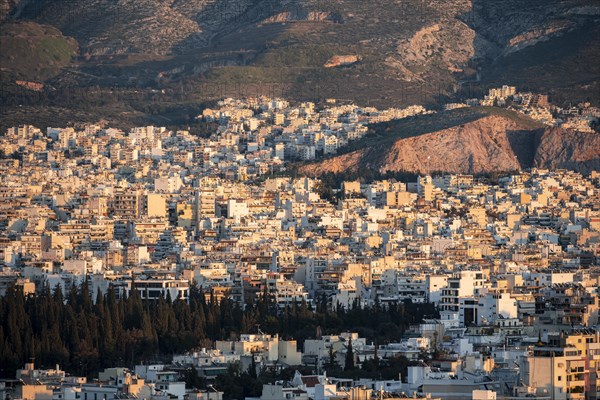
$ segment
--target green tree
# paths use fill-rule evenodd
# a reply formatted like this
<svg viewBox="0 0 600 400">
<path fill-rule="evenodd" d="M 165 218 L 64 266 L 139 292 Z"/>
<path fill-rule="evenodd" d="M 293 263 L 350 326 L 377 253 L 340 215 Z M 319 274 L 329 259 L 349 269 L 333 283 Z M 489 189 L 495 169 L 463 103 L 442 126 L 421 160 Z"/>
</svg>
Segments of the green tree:
<svg viewBox="0 0 600 400">
<path fill-rule="evenodd" d="M 352 343 L 352 339 L 349 339 L 349 342 L 347 348 L 345 360 L 344 371 L 351 371 L 355 369 L 354 351 L 353 350 Z"/>
</svg>

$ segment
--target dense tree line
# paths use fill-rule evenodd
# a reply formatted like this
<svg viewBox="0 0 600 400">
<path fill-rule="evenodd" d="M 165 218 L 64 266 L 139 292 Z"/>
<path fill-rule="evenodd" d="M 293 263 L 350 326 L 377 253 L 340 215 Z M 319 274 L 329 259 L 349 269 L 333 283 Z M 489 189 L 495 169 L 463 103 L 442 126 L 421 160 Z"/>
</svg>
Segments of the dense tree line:
<svg viewBox="0 0 600 400">
<path fill-rule="evenodd" d="M 167 298 L 145 302 L 135 289 L 129 297 L 120 298 L 112 286 L 105 295 L 96 294 L 94 303 L 87 282 L 78 287 L 73 286 L 63 295 L 62 291 L 45 287 L 38 294 L 26 296 L 16 287 L 11 287 L 0 299 L 0 373 L 2 378 L 13 378 L 16 369 L 21 368 L 28 359 L 35 357 L 37 366 L 52 367 L 57 364 L 70 373 L 92 376 L 104 368 L 115 366 L 131 366 L 142 361 L 169 361 L 172 354 L 185 352 L 198 347 L 210 347 L 212 341 L 234 338 L 241 333 L 255 333 L 259 325 L 262 331 L 273 334 L 277 333 L 284 339 L 296 339 L 301 346 L 305 339 L 316 336 L 318 328 L 324 334 L 349 330 L 358 331 L 361 335 L 381 343 L 400 339 L 408 325 L 436 312 L 433 306 L 408 303 L 396 304 L 386 308 L 362 309 L 356 306 L 348 310 L 329 310 L 324 298 L 313 310 L 304 302 L 279 310 L 269 296 L 259 296 L 258 301 L 248 303 L 244 308 L 227 298 L 217 301 L 210 295 L 195 287 L 191 288 L 189 302 Z"/>
</svg>

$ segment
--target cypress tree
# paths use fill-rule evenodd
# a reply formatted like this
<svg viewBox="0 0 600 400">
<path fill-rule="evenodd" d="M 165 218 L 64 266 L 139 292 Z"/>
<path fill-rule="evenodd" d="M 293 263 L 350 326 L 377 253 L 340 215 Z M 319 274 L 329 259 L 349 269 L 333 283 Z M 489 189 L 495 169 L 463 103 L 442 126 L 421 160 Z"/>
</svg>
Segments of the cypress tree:
<svg viewBox="0 0 600 400">
<path fill-rule="evenodd" d="M 344 370 L 347 371 L 355 370 L 354 355 L 352 344 L 352 340 L 350 339 L 347 347 L 347 351 L 346 353 Z"/>
</svg>

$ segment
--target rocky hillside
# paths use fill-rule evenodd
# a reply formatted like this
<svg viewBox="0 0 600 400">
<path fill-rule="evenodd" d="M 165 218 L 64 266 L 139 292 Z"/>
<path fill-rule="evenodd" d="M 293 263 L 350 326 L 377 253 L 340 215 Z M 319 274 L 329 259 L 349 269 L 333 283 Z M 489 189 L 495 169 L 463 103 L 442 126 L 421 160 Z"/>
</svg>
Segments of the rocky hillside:
<svg viewBox="0 0 600 400">
<path fill-rule="evenodd" d="M 600 51 L 596 41 L 600 34 L 600 6 L 597 0 L 410 0 L 402 1 L 374 0 L 0 0 L 0 19 L 3 57 L 0 101 L 10 106 L 0 110 L 0 119 L 17 112 L 12 106 L 45 107 L 39 99 L 49 99 L 52 106 L 69 109 L 74 104 L 92 110 L 88 100 L 54 96 L 52 90 L 65 88 L 85 91 L 90 88 L 104 98 L 112 98 L 113 89 L 126 87 L 134 100 L 122 95 L 118 108 L 123 116 L 141 113 L 186 125 L 193 121 L 173 116 L 171 111 L 219 97 L 253 95 L 276 95 L 298 100 L 317 100 L 331 97 L 381 107 L 421 104 L 433 105 L 450 99 L 480 96 L 490 87 L 505 84 L 549 94 L 555 103 L 586 100 L 600 105 Z M 63 57 L 48 70 L 42 65 L 33 68 L 21 51 L 5 50 L 9 42 L 18 35 L 22 24 L 49 26 L 48 33 L 28 38 L 28 45 L 44 54 L 47 47 L 55 46 L 55 37 L 73 38 L 77 53 L 68 59 Z M 171 103 L 168 107 L 148 109 L 147 102 L 137 99 L 142 90 L 153 98 L 152 89 L 169 95 L 158 103 Z M 31 97 L 28 89 L 14 83 L 25 76 L 31 81 L 43 83 L 49 92 Z M 92 111 L 106 118 L 105 108 L 94 104 Z M 347 63 L 340 57 L 352 57 Z"/>
<path fill-rule="evenodd" d="M 588 172 L 593 170 L 600 171 L 600 134 L 596 133 L 574 132 L 556 128 L 545 130 L 539 141 L 536 151 L 534 165 L 538 167 L 553 169 L 560 168 L 578 170 L 584 172 Z"/>
<path fill-rule="evenodd" d="M 479 173 L 520 170 L 534 166 L 544 168 L 569 168 L 585 172 L 600 167 L 600 135 L 572 132 L 559 129 L 546 129 L 521 116 L 504 110 L 476 109 L 455 111 L 431 116 L 422 116 L 409 121 L 403 121 L 372 127 L 369 137 L 354 145 L 358 150 L 300 167 L 301 172 L 308 175 L 317 175 L 328 172 L 359 171 L 363 169 L 375 169 L 383 173 L 387 171 L 402 171 L 428 173 L 439 171 L 457 173 Z M 417 126 L 426 126 L 418 132 L 413 129 Z"/>
<path fill-rule="evenodd" d="M 128 80 L 142 68 L 148 68 L 148 56 L 157 56 L 156 73 L 173 68 L 172 63 L 185 67 L 185 79 L 207 79 L 198 73 L 207 70 L 197 63 L 218 69 L 211 77 L 223 83 L 244 74 L 250 84 L 266 77 L 290 84 L 314 79 L 332 93 L 342 86 L 349 98 L 402 101 L 397 91 L 404 90 L 404 97 L 422 96 L 426 99 L 448 93 L 465 82 L 494 82 L 512 63 L 520 66 L 511 70 L 516 81 L 532 79 L 527 68 L 534 69 L 539 63 L 531 50 L 545 43 L 552 46 L 552 63 L 544 63 L 554 80 L 548 89 L 561 86 L 554 65 L 582 54 L 593 58 L 597 53 L 593 32 L 600 18 L 600 7 L 595 0 L 411 0 L 390 4 L 388 0 L 357 1 L 353 0 L 166 0 L 0 0 L 1 18 L 6 21 L 31 21 L 54 26 L 66 36 L 75 38 L 88 62 L 83 66 L 88 69 L 101 62 L 105 69 L 108 60 L 96 57 L 120 55 L 144 55 L 144 62 L 123 71 Z M 355 54 L 361 61 L 342 71 L 325 68 L 326 60 L 338 54 Z M 580 85 L 594 85 L 593 72 L 598 70 L 590 58 L 589 70 Z M 322 55 L 299 61 L 289 54 L 308 51 Z M 162 57 L 167 55 L 176 58 L 165 62 Z"/>
</svg>

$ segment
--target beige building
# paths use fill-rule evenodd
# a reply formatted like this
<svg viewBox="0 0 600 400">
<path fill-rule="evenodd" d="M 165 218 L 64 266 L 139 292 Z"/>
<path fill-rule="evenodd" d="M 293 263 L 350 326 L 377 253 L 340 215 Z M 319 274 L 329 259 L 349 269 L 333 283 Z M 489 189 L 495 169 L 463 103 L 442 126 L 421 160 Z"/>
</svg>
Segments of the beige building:
<svg viewBox="0 0 600 400">
<path fill-rule="evenodd" d="M 531 350 L 529 355 L 525 356 L 521 363 L 523 367 L 521 379 L 524 385 L 540 396 L 548 396 L 557 400 L 579 399 L 583 400 L 596 399 L 600 391 L 598 386 L 600 382 L 597 377 L 596 371 L 600 368 L 600 346 L 599 333 L 591 330 L 582 331 L 575 331 L 569 335 L 562 333 L 549 335 L 548 343 L 542 346 L 536 346 Z"/>
<path fill-rule="evenodd" d="M 242 334 L 239 341 L 216 341 L 215 348 L 225 354 L 247 355 L 260 354 L 265 359 L 272 362 L 276 362 L 288 365 L 301 365 L 302 352 L 297 351 L 297 344 L 295 340 L 289 341 L 280 341 L 278 335 L 273 336 L 264 334 Z"/>
<path fill-rule="evenodd" d="M 132 191 L 129 190 L 114 194 L 114 197 L 112 210 L 114 216 L 124 219 L 136 219 L 140 216 L 140 212 L 141 204 L 140 197 L 137 191 Z"/>
<path fill-rule="evenodd" d="M 146 208 L 145 206 L 146 215 L 150 218 L 165 218 L 167 215 L 167 209 L 166 200 L 164 195 L 151 193 L 146 195 Z"/>
</svg>

